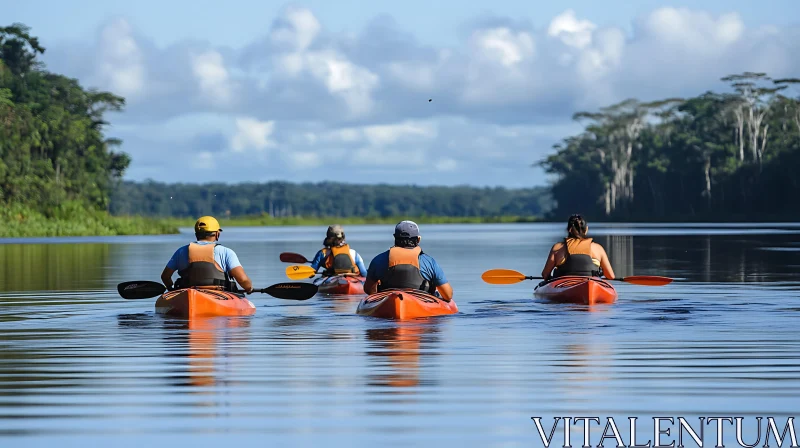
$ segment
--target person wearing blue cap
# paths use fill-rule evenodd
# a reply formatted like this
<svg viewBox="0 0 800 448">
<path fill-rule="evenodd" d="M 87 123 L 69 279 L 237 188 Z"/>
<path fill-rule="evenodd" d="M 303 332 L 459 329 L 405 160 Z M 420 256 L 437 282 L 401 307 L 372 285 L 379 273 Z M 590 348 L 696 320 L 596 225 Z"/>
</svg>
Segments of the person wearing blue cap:
<svg viewBox="0 0 800 448">
<path fill-rule="evenodd" d="M 421 290 L 431 294 L 436 294 L 446 301 L 450 301 L 453 296 L 453 290 L 437 262 L 430 256 L 424 253 L 419 245 L 421 239 L 418 225 L 412 221 L 402 221 L 396 225 L 394 233 L 395 242 L 393 247 L 372 259 L 368 269 L 364 289 L 367 294 L 372 294 L 390 289 L 401 289 L 408 288 Z"/>
</svg>

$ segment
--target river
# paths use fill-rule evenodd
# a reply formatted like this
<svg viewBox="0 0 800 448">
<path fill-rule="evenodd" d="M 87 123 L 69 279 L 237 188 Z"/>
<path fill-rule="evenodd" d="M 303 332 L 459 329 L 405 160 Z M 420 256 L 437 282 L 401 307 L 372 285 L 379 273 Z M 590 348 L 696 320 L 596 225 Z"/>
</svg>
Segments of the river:
<svg viewBox="0 0 800 448">
<path fill-rule="evenodd" d="M 533 282 L 499 286 L 484 284 L 479 275 L 489 268 L 508 268 L 539 276 L 548 248 L 565 233 L 562 224 L 422 225 L 422 248 L 440 263 L 453 287 L 460 312 L 452 316 L 400 323 L 354 315 L 358 298 L 315 297 L 303 302 L 277 300 L 265 295 L 250 296 L 258 310 L 252 317 L 185 320 L 156 315 L 151 300 L 125 300 L 116 295 L 115 284 L 130 280 L 156 280 L 175 248 L 193 239 L 188 228 L 179 236 L 0 240 L 0 447 L 242 446 L 543 446 L 531 417 L 540 416 L 548 432 L 555 416 L 614 416 L 627 425 L 627 418 L 722 416 L 774 416 L 781 425 L 797 412 L 800 388 L 800 224 L 590 224 L 589 234 L 607 249 L 617 276 L 648 274 L 674 277 L 676 282 L 659 288 L 617 283 L 618 303 L 590 308 L 541 302 L 532 297 Z M 232 228 L 223 231 L 221 242 L 235 250 L 257 288 L 286 280 L 278 254 L 286 250 L 312 257 L 324 238 L 324 227 Z M 348 241 L 366 260 L 391 246 L 392 226 L 346 226 Z M 755 439 L 755 420 L 745 420 L 745 433 Z M 652 423 L 643 423 L 643 440 L 652 439 Z M 582 430 L 575 426 L 572 444 L 580 447 Z M 707 426 L 707 446 L 713 446 L 715 432 Z M 553 447 L 564 444 L 558 430 Z"/>
</svg>

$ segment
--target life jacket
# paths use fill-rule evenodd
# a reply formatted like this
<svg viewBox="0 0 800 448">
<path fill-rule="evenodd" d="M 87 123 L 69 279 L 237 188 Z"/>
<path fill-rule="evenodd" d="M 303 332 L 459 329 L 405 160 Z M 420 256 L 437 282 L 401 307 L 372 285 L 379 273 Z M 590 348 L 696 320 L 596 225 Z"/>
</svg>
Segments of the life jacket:
<svg viewBox="0 0 800 448">
<path fill-rule="evenodd" d="M 181 288 L 192 287 L 217 287 L 213 289 L 231 290 L 232 284 L 228 276 L 214 259 L 214 248 L 219 244 L 204 244 L 190 243 L 188 247 L 188 267 L 179 271 L 180 278 L 179 283 Z"/>
<path fill-rule="evenodd" d="M 343 244 L 345 245 L 330 248 L 329 251 L 326 247 L 323 250 L 326 256 L 325 261 L 325 275 L 335 275 L 347 273 L 357 273 L 363 275 L 357 267 L 356 262 L 352 255 L 351 250 L 348 244 Z"/>
<path fill-rule="evenodd" d="M 591 257 L 591 252 L 592 238 L 587 238 L 582 240 L 575 238 L 566 238 L 564 241 L 566 254 L 564 262 L 555 268 L 554 277 L 567 275 L 584 276 L 593 276 L 597 277 L 601 276 L 601 271 L 599 267 L 599 261 Z"/>
<path fill-rule="evenodd" d="M 389 249 L 389 256 L 388 269 L 378 286 L 378 292 L 390 289 L 401 289 L 408 288 L 420 290 L 433 294 L 435 291 L 435 286 L 431 286 L 429 281 L 425 280 L 420 271 L 419 257 L 424 253 L 420 247 L 410 248 L 395 247 Z"/>
</svg>

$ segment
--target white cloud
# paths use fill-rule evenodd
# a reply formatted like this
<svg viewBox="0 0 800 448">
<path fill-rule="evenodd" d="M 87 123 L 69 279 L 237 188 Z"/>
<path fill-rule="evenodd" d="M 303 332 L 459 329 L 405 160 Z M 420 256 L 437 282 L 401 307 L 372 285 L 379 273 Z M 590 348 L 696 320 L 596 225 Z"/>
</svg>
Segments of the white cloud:
<svg viewBox="0 0 800 448">
<path fill-rule="evenodd" d="M 458 162 L 451 158 L 442 158 L 436 162 L 435 167 L 438 171 L 455 171 L 458 167 Z"/>
<path fill-rule="evenodd" d="M 234 169 L 239 179 L 260 180 L 294 170 L 293 178 L 308 180 L 333 178 L 371 182 L 415 179 L 426 182 L 525 184 L 543 183 L 544 177 L 529 166 L 550 151 L 552 143 L 580 129 L 570 118 L 578 110 L 591 110 L 631 97 L 650 99 L 694 95 L 709 89 L 720 90 L 719 78 L 732 73 L 762 70 L 777 78 L 800 74 L 800 29 L 773 25 L 748 27 L 740 13 L 713 14 L 697 9 L 662 7 L 632 19 L 633 33 L 626 33 L 623 23 L 602 27 L 568 8 L 539 27 L 525 26 L 524 21 L 499 19 L 469 28 L 461 45 L 441 46 L 417 43 L 409 33 L 391 26 L 368 26 L 361 32 L 340 33 L 327 30 L 310 9 L 289 7 L 260 38 L 242 48 L 226 48 L 209 42 L 187 41 L 160 48 L 141 35 L 124 18 L 104 24 L 92 45 L 42 42 L 49 50 L 43 57 L 51 70 L 77 78 L 85 85 L 109 90 L 127 98 L 126 112 L 109 116 L 114 125 L 110 132 L 126 141 L 122 149 L 133 156 L 130 178 L 162 174 L 166 180 L 182 175 L 164 167 L 190 160 L 197 170 L 216 162 L 215 170 L 207 172 L 226 180 Z M 398 174 L 397 163 L 414 168 Z M 151 163 L 156 155 L 170 160 Z M 236 157 L 248 150 L 248 158 Z"/>
<path fill-rule="evenodd" d="M 98 61 L 98 82 L 106 88 L 114 92 L 127 97 L 135 97 L 143 93 L 145 82 L 145 75 L 144 56 L 133 35 L 133 30 L 129 22 L 123 19 L 117 19 L 106 25 L 101 31 Z"/>
<path fill-rule="evenodd" d="M 226 105 L 230 103 L 232 99 L 232 89 L 229 74 L 224 64 L 222 55 L 216 51 L 210 50 L 197 55 L 192 55 L 192 71 L 199 84 L 201 92 L 209 99 L 213 102 L 220 105 Z"/>
<path fill-rule="evenodd" d="M 548 36 L 558 38 L 566 45 L 578 48 L 584 48 L 592 43 L 592 33 L 597 28 L 595 24 L 588 20 L 578 20 L 573 9 L 568 9 L 553 19 L 550 24 L 547 31 Z"/>
<path fill-rule="evenodd" d="M 643 29 L 648 33 L 649 37 L 664 44 L 677 45 L 689 52 L 719 52 L 740 39 L 746 30 L 744 24 L 738 13 L 728 13 L 715 18 L 709 13 L 702 11 L 696 11 L 684 8 L 677 8 L 665 7 L 656 10 L 646 17 L 643 24 Z"/>
<path fill-rule="evenodd" d="M 310 170 L 319 167 L 322 163 L 323 159 L 321 155 L 317 153 L 308 151 L 293 151 L 286 154 L 286 155 L 293 169 L 298 170 Z"/>
<path fill-rule="evenodd" d="M 300 8 L 290 7 L 285 13 L 285 25 L 276 27 L 271 34 L 272 41 L 282 44 L 286 44 L 300 51 L 307 49 L 318 35 L 321 29 L 321 25 L 317 19 L 311 11 L 305 8 Z"/>
<path fill-rule="evenodd" d="M 276 145 L 270 138 L 275 126 L 274 121 L 260 121 L 256 119 L 248 117 L 236 118 L 236 131 L 231 140 L 231 149 L 235 152 L 242 152 L 249 149 L 253 149 L 261 151 Z"/>
<path fill-rule="evenodd" d="M 475 46 L 488 58 L 499 62 L 506 67 L 510 67 L 515 65 L 526 59 L 533 57 L 535 50 L 534 39 L 529 33 L 520 31 L 516 33 L 505 27 L 486 29 L 476 31 L 473 36 Z"/>
<path fill-rule="evenodd" d="M 434 123 L 426 123 L 409 121 L 403 123 L 387 125 L 380 125 L 368 126 L 363 129 L 363 133 L 368 142 L 374 146 L 384 146 L 392 144 L 402 140 L 406 141 L 410 140 L 429 139 L 434 137 L 438 134 Z"/>
</svg>

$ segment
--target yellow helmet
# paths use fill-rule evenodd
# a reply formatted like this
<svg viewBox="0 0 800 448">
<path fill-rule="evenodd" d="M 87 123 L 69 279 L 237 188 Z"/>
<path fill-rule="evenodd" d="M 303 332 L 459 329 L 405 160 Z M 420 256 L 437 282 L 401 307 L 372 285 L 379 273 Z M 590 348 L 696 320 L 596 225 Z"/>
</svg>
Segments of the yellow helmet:
<svg viewBox="0 0 800 448">
<path fill-rule="evenodd" d="M 214 217 L 210 216 L 203 216 L 198 219 L 195 224 L 194 227 L 195 232 L 211 232 L 222 231 L 218 222 Z"/>
</svg>

